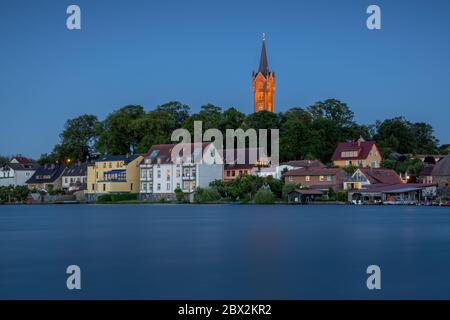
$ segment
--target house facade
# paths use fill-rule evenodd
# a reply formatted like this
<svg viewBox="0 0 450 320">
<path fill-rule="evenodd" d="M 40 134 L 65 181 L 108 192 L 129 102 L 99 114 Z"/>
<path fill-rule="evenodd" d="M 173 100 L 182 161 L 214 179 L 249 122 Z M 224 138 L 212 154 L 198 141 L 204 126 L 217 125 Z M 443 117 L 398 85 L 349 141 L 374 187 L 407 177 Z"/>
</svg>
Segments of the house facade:
<svg viewBox="0 0 450 320">
<path fill-rule="evenodd" d="M 11 159 L 9 163 L 7 163 L 0 167 L 0 186 L 25 186 L 27 181 L 32 177 L 38 167 L 37 163 L 30 159 L 22 157 L 16 157 Z"/>
<path fill-rule="evenodd" d="M 347 175 L 344 169 L 338 168 L 303 168 L 288 171 L 284 175 L 285 183 L 295 184 L 308 189 L 313 189 L 321 191 L 328 191 L 330 187 L 336 192 L 343 190 L 343 183 Z"/>
<path fill-rule="evenodd" d="M 382 160 L 381 154 L 375 142 L 373 141 L 365 141 L 362 137 L 355 141 L 339 143 L 331 159 L 336 167 L 342 167 L 353 166 L 360 167 L 364 167 L 379 168 Z"/>
<path fill-rule="evenodd" d="M 139 165 L 143 158 L 141 155 L 119 155 L 115 156 L 106 156 L 99 159 L 94 162 L 87 165 L 87 185 L 85 193 L 86 199 L 88 201 L 96 200 L 99 195 L 106 194 L 139 193 Z"/>
<path fill-rule="evenodd" d="M 395 171 L 391 169 L 377 168 L 358 168 L 351 177 L 346 178 L 344 182 L 344 190 L 357 190 L 365 188 L 372 185 L 383 184 L 399 184 L 404 183 L 402 179 Z"/>
<path fill-rule="evenodd" d="M 437 184 L 439 194 L 443 196 L 450 196 L 450 154 L 449 154 L 435 165 L 431 173 L 433 183 Z"/>
<path fill-rule="evenodd" d="M 58 164 L 54 164 L 50 165 L 46 165 L 38 167 L 30 179 L 27 180 L 26 184 L 30 190 L 42 190 L 49 191 L 50 189 L 55 190 L 62 190 L 62 176 L 66 168 L 66 166 Z"/>
<path fill-rule="evenodd" d="M 284 162 L 277 166 L 273 166 L 266 168 L 261 168 L 258 172 L 258 176 L 265 177 L 271 176 L 277 179 L 282 179 L 284 173 L 290 170 L 305 168 L 324 168 L 326 167 L 321 161 L 317 160 L 294 160 L 292 161 Z"/>
<path fill-rule="evenodd" d="M 87 169 L 88 163 L 77 163 L 68 167 L 65 171 L 62 177 L 62 189 L 67 192 L 73 192 L 82 190 L 86 190 L 87 184 Z"/>
<path fill-rule="evenodd" d="M 210 182 L 217 180 L 223 180 L 224 168 L 221 157 L 212 143 L 204 143 L 200 144 L 191 144 L 187 145 L 167 144 L 153 145 L 144 157 L 140 164 L 140 198 L 152 200 L 163 199 L 175 199 L 175 189 L 181 189 L 185 194 L 190 195 L 199 187 L 204 188 L 208 187 Z M 179 146 L 187 148 L 178 153 L 175 148 Z M 174 152 L 174 158 L 171 156 Z"/>
</svg>

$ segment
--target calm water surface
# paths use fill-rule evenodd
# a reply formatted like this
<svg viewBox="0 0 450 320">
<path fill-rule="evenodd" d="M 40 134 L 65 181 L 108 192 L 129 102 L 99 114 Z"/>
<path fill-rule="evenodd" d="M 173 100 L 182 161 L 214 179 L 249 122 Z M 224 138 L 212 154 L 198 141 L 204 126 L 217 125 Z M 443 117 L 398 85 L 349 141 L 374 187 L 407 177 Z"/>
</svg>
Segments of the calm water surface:
<svg viewBox="0 0 450 320">
<path fill-rule="evenodd" d="M 450 209 L 435 207 L 288 206 L 204 205 L 53 205 L 49 206 L 0 206 L 0 298 L 115 299 L 311 299 L 450 298 Z M 82 272 L 82 291 L 69 291 L 66 287 L 66 267 L 73 264 L 80 265 Z M 366 267 L 373 264 L 380 265 L 382 272 L 382 290 L 375 292 L 366 288 Z"/>
</svg>

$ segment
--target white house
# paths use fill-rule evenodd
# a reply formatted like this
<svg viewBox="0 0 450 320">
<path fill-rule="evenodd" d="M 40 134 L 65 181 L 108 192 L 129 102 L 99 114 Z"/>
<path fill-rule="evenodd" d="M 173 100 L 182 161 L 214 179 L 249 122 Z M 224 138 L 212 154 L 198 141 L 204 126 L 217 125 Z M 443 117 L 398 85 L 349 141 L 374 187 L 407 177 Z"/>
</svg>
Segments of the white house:
<svg viewBox="0 0 450 320">
<path fill-rule="evenodd" d="M 26 181 L 32 177 L 38 166 L 33 160 L 22 157 L 14 157 L 7 163 L 0 167 L 0 186 L 22 186 L 26 185 Z"/>
<path fill-rule="evenodd" d="M 87 177 L 87 163 L 76 163 L 67 168 L 64 172 L 62 176 L 62 189 L 70 192 L 82 190 L 86 189 Z"/>
<path fill-rule="evenodd" d="M 172 160 L 172 152 L 177 145 L 171 144 L 153 145 L 148 151 L 140 165 L 140 197 L 143 199 L 162 199 L 160 198 L 173 199 L 175 196 L 175 191 L 178 187 L 186 194 L 192 194 L 198 186 L 204 188 L 208 187 L 210 182 L 218 179 L 223 180 L 223 166 L 222 159 L 212 143 L 203 143 L 198 145 L 193 144 L 187 145 L 190 149 L 190 155 L 182 155 L 182 152 Z"/>
<path fill-rule="evenodd" d="M 272 166 L 260 169 L 257 173 L 258 176 L 265 177 L 271 176 L 277 179 L 282 179 L 283 173 L 292 170 L 296 169 L 309 168 L 313 167 L 322 168 L 327 167 L 323 163 L 318 160 L 295 160 L 293 161 L 285 162 L 280 164 L 276 166 Z"/>
</svg>

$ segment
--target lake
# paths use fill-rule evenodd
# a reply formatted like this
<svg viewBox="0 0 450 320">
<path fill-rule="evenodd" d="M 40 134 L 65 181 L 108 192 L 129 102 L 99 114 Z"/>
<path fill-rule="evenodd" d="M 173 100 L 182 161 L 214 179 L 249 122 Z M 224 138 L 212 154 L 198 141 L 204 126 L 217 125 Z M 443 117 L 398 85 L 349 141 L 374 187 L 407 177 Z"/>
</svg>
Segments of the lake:
<svg viewBox="0 0 450 320">
<path fill-rule="evenodd" d="M 0 206 L 0 299 L 394 299 L 450 299 L 450 208 L 436 207 L 380 206 L 331 206 L 179 205 L 86 205 Z M 366 284 L 368 276 L 366 270 L 369 265 L 378 265 L 381 269 L 381 290 L 368 290 Z M 78 265 L 81 269 L 81 290 L 68 290 L 66 268 L 70 265 Z"/>
</svg>

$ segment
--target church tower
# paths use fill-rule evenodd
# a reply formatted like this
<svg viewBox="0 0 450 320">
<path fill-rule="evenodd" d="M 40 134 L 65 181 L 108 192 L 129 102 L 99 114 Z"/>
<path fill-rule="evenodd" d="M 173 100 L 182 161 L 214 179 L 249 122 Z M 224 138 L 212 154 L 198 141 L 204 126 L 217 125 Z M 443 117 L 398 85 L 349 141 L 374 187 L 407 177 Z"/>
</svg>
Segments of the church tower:
<svg viewBox="0 0 450 320">
<path fill-rule="evenodd" d="M 254 112 L 258 112 L 264 110 L 271 112 L 274 112 L 274 102 L 275 80 L 275 74 L 269 70 L 266 49 L 266 43 L 265 34 L 263 34 L 262 49 L 258 71 L 252 73 L 252 83 L 254 95 Z"/>
</svg>

